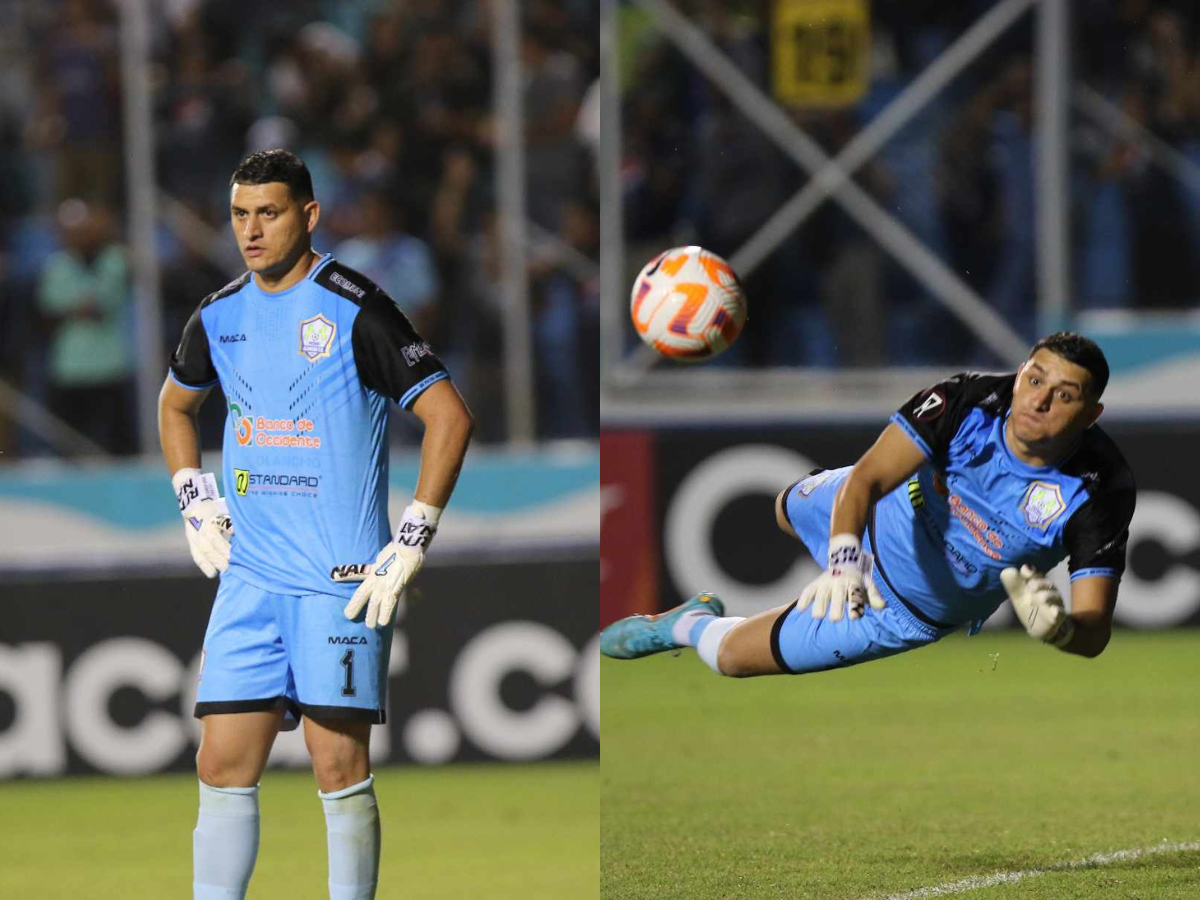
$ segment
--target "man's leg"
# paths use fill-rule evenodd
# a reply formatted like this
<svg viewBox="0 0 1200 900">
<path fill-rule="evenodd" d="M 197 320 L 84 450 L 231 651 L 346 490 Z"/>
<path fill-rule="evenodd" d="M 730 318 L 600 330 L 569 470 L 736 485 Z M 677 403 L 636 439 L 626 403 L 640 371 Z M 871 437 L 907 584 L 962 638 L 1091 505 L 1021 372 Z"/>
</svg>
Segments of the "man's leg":
<svg viewBox="0 0 1200 900">
<path fill-rule="evenodd" d="M 284 715 L 283 710 L 206 715 L 202 720 L 202 737 L 197 759 L 200 795 L 199 814 L 193 836 L 195 900 L 240 900 L 244 898 L 256 859 L 259 837 L 258 783 Z"/>
<path fill-rule="evenodd" d="M 771 633 L 776 621 L 789 607 L 781 607 L 766 611 L 750 618 L 717 616 L 709 608 L 699 607 L 684 612 L 671 626 L 671 639 L 676 646 L 694 648 L 702 660 L 719 674 L 736 677 L 782 674 L 784 670 L 776 663 L 771 647 Z"/>
<path fill-rule="evenodd" d="M 329 720 L 318 722 L 305 716 L 304 721 L 305 736 L 326 817 L 329 864 L 329 891 L 331 900 L 372 900 L 375 896 L 379 865 L 381 832 L 379 815 L 370 772 L 369 743 L 371 723 L 363 721 Z"/>
</svg>

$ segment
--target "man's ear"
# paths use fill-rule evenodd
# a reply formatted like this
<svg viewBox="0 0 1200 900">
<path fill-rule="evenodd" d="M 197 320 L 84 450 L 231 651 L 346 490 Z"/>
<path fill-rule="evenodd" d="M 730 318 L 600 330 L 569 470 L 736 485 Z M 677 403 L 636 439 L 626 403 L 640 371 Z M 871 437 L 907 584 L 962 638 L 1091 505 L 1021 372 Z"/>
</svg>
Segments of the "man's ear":
<svg viewBox="0 0 1200 900">
<path fill-rule="evenodd" d="M 307 226 L 307 231 L 311 234 L 315 229 L 319 220 L 320 210 L 320 205 L 315 199 L 305 204 L 303 210 L 305 214 Z"/>
<path fill-rule="evenodd" d="M 1095 423 L 1104 410 L 1104 404 L 1099 402 L 1098 401 L 1091 416 L 1091 419 L 1088 423 L 1088 427 Z"/>
</svg>

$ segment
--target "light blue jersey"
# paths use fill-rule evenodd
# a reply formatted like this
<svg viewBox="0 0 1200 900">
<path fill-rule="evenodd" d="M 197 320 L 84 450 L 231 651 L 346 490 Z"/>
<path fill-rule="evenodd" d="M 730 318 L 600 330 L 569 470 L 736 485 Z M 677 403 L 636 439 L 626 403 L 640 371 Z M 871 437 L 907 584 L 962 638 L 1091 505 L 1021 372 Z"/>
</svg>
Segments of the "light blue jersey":
<svg viewBox="0 0 1200 900">
<path fill-rule="evenodd" d="M 965 623 L 986 619 L 1007 597 L 999 576 L 1004 568 L 1028 564 L 1047 572 L 1066 557 L 1072 580 L 1091 576 L 1120 577 L 1124 570 L 1128 529 L 1137 495 L 1131 471 L 1114 443 L 1095 425 L 1085 431 L 1066 457 L 1054 466 L 1033 467 L 1016 458 L 1008 447 L 1003 433 L 1011 405 L 1015 375 L 963 374 L 917 394 L 890 419 L 923 451 L 927 460 L 907 483 L 881 498 L 871 510 L 863 547 L 874 555 L 874 582 L 889 605 L 882 613 L 868 608 L 861 621 L 829 623 L 789 607 L 778 619 L 772 635 L 772 652 L 783 671 L 810 672 L 866 661 L 937 640 Z M 827 557 L 830 521 L 837 490 L 851 469 L 821 470 L 789 487 L 785 497 L 787 518 L 814 558 L 823 565 Z"/>
<path fill-rule="evenodd" d="M 224 445 L 224 490 L 235 529 L 229 574 L 275 594 L 352 593 L 355 584 L 333 584 L 329 573 L 335 565 L 370 561 L 390 538 L 387 510 L 387 404 L 393 401 L 408 409 L 423 391 L 449 374 L 384 291 L 327 254 L 300 283 L 280 293 L 263 292 L 249 273 L 204 300 L 185 328 L 184 336 L 171 362 L 171 378 L 187 389 L 202 389 L 220 384 L 229 406 Z"/>
<path fill-rule="evenodd" d="M 372 560 L 389 540 L 387 404 L 394 401 L 407 409 L 432 385 L 449 374 L 384 291 L 326 255 L 297 286 L 275 294 L 261 290 L 249 273 L 205 299 L 186 325 L 182 340 L 171 361 L 170 378 L 187 389 L 200 390 L 220 384 L 229 406 L 224 448 L 224 489 L 234 527 L 229 569 L 223 574 L 206 632 L 195 716 L 285 709 L 285 728 L 294 727 L 300 717 L 386 722 L 387 664 L 393 631 L 373 629 L 342 615 L 346 600 L 356 585 L 334 583 L 329 575 L 335 566 Z"/>
</svg>

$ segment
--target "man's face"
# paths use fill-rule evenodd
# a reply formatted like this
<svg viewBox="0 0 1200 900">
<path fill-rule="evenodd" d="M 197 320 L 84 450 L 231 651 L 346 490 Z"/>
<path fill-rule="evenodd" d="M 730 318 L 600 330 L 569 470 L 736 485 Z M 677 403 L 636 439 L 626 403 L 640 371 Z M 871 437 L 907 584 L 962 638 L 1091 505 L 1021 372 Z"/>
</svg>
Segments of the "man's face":
<svg viewBox="0 0 1200 900">
<path fill-rule="evenodd" d="M 255 273 L 268 275 L 286 273 L 309 245 L 311 211 L 316 202 L 301 204 L 291 196 L 288 186 L 280 181 L 263 184 L 234 184 L 231 191 L 231 224 L 242 256 L 248 268 Z"/>
<path fill-rule="evenodd" d="M 1023 366 L 1017 376 L 1010 421 L 1013 434 L 1024 443 L 1036 446 L 1070 441 L 1095 421 L 1103 407 L 1092 397 L 1090 372 L 1043 348 L 1038 350 Z"/>
</svg>

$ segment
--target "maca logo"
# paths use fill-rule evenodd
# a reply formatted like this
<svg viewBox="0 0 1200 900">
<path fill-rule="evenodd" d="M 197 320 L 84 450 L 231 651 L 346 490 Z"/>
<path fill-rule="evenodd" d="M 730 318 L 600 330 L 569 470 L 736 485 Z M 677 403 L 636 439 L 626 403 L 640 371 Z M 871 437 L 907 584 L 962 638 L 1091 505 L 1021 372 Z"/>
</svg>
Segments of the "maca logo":
<svg viewBox="0 0 1200 900">
<path fill-rule="evenodd" d="M 331 645 L 368 645 L 367 639 L 362 636 L 328 636 L 328 643 Z"/>
<path fill-rule="evenodd" d="M 225 344 L 232 343 L 244 342 L 248 339 L 245 334 L 231 334 L 227 335 L 219 335 L 219 343 Z"/>
</svg>

